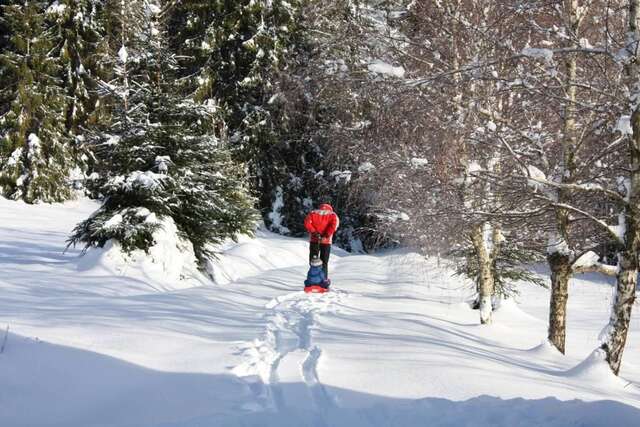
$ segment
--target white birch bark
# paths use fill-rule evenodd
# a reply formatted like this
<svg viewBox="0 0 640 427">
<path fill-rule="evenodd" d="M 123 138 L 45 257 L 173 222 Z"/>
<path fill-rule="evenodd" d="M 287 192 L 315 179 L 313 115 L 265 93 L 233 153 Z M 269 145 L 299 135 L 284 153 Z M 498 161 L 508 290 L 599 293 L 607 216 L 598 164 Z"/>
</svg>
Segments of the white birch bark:
<svg viewBox="0 0 640 427">
<path fill-rule="evenodd" d="M 492 298 L 494 294 L 495 286 L 494 276 L 492 267 L 493 265 L 492 254 L 496 254 L 495 249 L 489 248 L 485 232 L 492 226 L 486 222 L 473 226 L 471 237 L 478 263 L 478 286 L 479 298 L 480 320 L 481 324 L 490 324 L 492 321 Z M 495 235 L 492 229 L 491 233 L 492 239 Z"/>
<path fill-rule="evenodd" d="M 613 372 L 618 375 L 620 368 L 630 323 L 632 310 L 636 295 L 636 290 L 638 270 L 638 259 L 640 208 L 640 105 L 638 97 L 640 93 L 640 69 L 638 49 L 638 43 L 640 39 L 638 24 L 640 17 L 640 0 L 631 0 L 629 6 L 628 25 L 629 31 L 628 50 L 630 57 L 626 66 L 626 72 L 630 82 L 631 123 L 633 133 L 628 139 L 629 150 L 631 163 L 630 174 L 630 183 L 627 195 L 627 202 L 624 208 L 624 220 L 626 229 L 624 235 L 624 248 L 618 255 L 618 271 L 616 283 L 616 290 L 611 311 L 610 320 L 603 338 L 603 343 L 601 347 L 605 352 L 607 361 Z"/>
<path fill-rule="evenodd" d="M 556 230 L 550 235 L 547 260 L 551 273 L 551 290 L 548 335 L 548 340 L 563 354 L 565 353 L 566 339 L 566 312 L 568 297 L 568 284 L 572 274 L 571 265 L 573 261 L 573 255 L 569 248 L 569 211 L 558 206 L 555 210 Z M 576 130 L 575 116 L 577 64 L 575 55 L 567 55 L 565 59 L 565 71 L 566 75 L 565 88 L 566 92 L 562 141 L 563 169 L 560 179 L 562 183 L 572 183 L 575 172 Z M 564 0 L 566 25 L 577 38 L 579 34 L 580 19 L 578 15 L 578 0 Z M 556 189 L 556 196 L 559 204 L 570 203 L 570 191 L 563 189 Z"/>
</svg>

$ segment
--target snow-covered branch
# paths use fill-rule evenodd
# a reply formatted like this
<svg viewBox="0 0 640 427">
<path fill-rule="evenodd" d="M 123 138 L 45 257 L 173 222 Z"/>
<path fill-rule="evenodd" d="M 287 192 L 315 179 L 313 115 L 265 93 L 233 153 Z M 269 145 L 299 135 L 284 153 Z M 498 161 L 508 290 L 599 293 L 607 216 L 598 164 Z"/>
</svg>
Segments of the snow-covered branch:
<svg viewBox="0 0 640 427">
<path fill-rule="evenodd" d="M 620 233 L 615 232 L 607 223 L 591 214 L 581 209 L 575 207 L 571 205 L 564 203 L 552 203 L 551 205 L 555 207 L 565 209 L 571 211 L 591 220 L 595 224 L 599 226 L 605 231 L 619 243 L 624 244 L 624 237 L 620 235 Z"/>
<path fill-rule="evenodd" d="M 605 188 L 598 184 L 582 184 L 564 183 L 553 181 L 532 175 L 527 168 L 527 179 L 539 184 L 561 189 L 583 192 L 590 193 L 597 193 L 605 195 L 608 197 L 621 203 L 626 203 L 625 197 L 616 192 Z"/>
<path fill-rule="evenodd" d="M 606 48 L 568 47 L 566 48 L 544 49 L 526 48 L 522 51 L 513 55 L 496 59 L 489 60 L 482 62 L 475 62 L 469 65 L 446 71 L 434 74 L 435 75 L 420 78 L 408 79 L 404 82 L 410 86 L 417 86 L 428 85 L 440 79 L 454 75 L 460 74 L 471 73 L 481 69 L 488 68 L 502 63 L 506 63 L 528 58 L 541 58 L 548 62 L 556 55 L 563 55 L 579 53 L 590 55 L 605 55 L 616 60 L 616 56 Z"/>
<path fill-rule="evenodd" d="M 571 266 L 573 272 L 580 274 L 580 273 L 595 272 L 610 276 L 615 276 L 618 272 L 618 267 L 599 262 L 599 255 L 592 251 L 588 251 L 577 258 Z"/>
</svg>

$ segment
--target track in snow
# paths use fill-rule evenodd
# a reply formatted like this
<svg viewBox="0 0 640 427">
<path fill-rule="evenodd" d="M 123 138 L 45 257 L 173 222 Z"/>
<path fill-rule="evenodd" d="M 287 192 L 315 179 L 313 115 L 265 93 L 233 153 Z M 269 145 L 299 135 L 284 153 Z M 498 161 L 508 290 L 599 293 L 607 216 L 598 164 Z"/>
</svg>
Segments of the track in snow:
<svg viewBox="0 0 640 427">
<path fill-rule="evenodd" d="M 254 395 L 257 405 L 247 405 L 246 410 L 268 410 L 281 411 L 288 407 L 310 407 L 318 412 L 333 405 L 333 401 L 320 381 L 318 374 L 318 364 L 322 356 L 322 350 L 313 343 L 312 334 L 316 315 L 328 312 L 335 308 L 335 302 L 339 302 L 345 296 L 345 292 L 333 291 L 323 294 L 306 294 L 301 291 L 284 295 L 273 299 L 265 306 L 268 310 L 264 317 L 266 321 L 265 330 L 261 337 L 241 347 L 244 362 L 233 369 L 234 373 L 246 381 Z M 302 390 L 298 387 L 282 387 L 282 384 L 302 385 Z"/>
</svg>

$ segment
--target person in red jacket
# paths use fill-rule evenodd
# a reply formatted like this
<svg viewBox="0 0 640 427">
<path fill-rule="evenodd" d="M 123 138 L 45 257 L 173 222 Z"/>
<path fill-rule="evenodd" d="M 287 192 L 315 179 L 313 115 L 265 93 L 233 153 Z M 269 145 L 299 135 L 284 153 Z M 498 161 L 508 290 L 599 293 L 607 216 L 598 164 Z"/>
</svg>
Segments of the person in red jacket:
<svg viewBox="0 0 640 427">
<path fill-rule="evenodd" d="M 310 235 L 310 251 L 309 258 L 310 262 L 315 257 L 319 256 L 322 261 L 325 277 L 328 278 L 328 264 L 331 248 L 332 238 L 339 225 L 339 219 L 330 204 L 325 203 L 320 205 L 318 209 L 312 211 L 305 217 L 304 224 L 306 229 Z"/>
</svg>

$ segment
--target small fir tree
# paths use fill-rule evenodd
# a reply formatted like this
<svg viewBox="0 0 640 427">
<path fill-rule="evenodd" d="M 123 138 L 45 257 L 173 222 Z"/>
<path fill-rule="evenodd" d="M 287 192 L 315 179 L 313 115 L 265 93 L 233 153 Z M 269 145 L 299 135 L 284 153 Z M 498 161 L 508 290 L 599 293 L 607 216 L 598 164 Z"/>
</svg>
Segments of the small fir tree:
<svg viewBox="0 0 640 427">
<path fill-rule="evenodd" d="M 167 48 L 165 35 L 156 19 L 157 8 L 141 8 L 154 24 L 132 31 L 130 26 L 143 22 L 131 14 L 141 9 L 121 10 L 123 44 L 115 53 L 115 79 L 106 85 L 114 115 L 111 125 L 96 131 L 93 141 L 105 171 L 100 190 L 105 199 L 101 208 L 88 219 L 78 225 L 70 239 L 70 244 L 83 243 L 86 247 L 102 246 L 110 239 L 116 239 L 126 251 L 137 249 L 148 250 L 154 243 L 153 233 L 161 226 L 163 217 L 172 217 L 182 237 L 192 241 L 197 258 L 202 262 L 211 255 L 208 245 L 240 233 L 250 232 L 255 222 L 254 203 L 245 186 L 246 180 L 243 167 L 233 161 L 225 145 L 213 135 L 218 110 L 213 103 L 197 103 L 179 93 L 173 84 L 178 69 L 175 58 Z"/>
<path fill-rule="evenodd" d="M 519 295 L 517 287 L 518 282 L 530 283 L 539 286 L 546 287 L 545 280 L 540 276 L 528 268 L 531 264 L 543 262 L 544 258 L 538 251 L 523 247 L 516 241 L 505 240 L 502 244 L 497 257 L 493 260 L 492 269 L 495 282 L 495 295 L 501 298 L 507 298 Z M 456 274 L 466 277 L 478 285 L 480 272 L 478 264 L 478 258 L 472 245 L 457 247 L 449 253 L 456 261 Z M 479 301 L 474 302 L 474 308 L 479 308 Z"/>
</svg>

